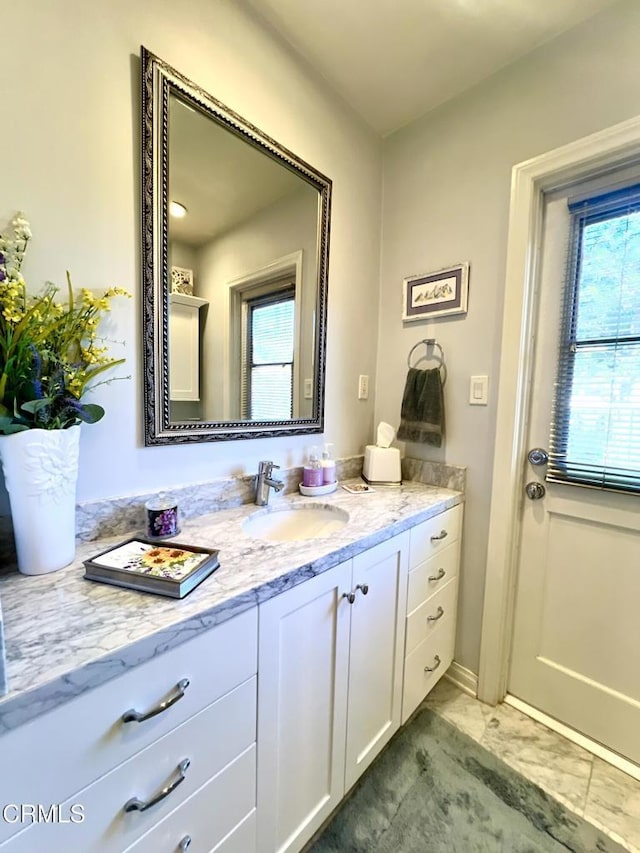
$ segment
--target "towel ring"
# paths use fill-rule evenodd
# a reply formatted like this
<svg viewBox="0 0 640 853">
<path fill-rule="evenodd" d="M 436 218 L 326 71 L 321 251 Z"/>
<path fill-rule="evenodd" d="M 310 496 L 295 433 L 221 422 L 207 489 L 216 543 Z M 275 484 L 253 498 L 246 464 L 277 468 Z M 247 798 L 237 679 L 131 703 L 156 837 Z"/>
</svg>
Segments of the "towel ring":
<svg viewBox="0 0 640 853">
<path fill-rule="evenodd" d="M 411 368 L 411 359 L 413 354 L 419 346 L 425 345 L 427 351 L 425 356 L 421 356 L 424 358 L 434 357 L 439 358 L 439 365 L 441 373 L 442 385 L 444 386 L 447 376 L 447 370 L 444 358 L 444 351 L 440 344 L 433 338 L 427 338 L 419 341 L 413 346 L 409 352 L 407 360 L 408 367 Z M 433 351 L 436 347 L 439 351 L 439 356 L 434 355 Z"/>
</svg>

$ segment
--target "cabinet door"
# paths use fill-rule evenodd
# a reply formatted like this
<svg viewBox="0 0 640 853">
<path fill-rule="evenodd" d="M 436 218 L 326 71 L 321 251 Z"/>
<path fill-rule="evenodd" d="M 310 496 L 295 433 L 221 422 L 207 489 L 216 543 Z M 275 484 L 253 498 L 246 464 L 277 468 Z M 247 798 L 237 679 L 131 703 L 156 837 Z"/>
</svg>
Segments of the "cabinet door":
<svg viewBox="0 0 640 853">
<path fill-rule="evenodd" d="M 267 601 L 259 607 L 258 774 L 258 848 L 261 853 L 282 853 L 300 850 L 339 802 L 344 792 L 344 767 L 350 606 L 343 594 L 351 590 L 351 561 L 348 561 Z"/>
<path fill-rule="evenodd" d="M 177 401 L 196 401 L 200 400 L 199 385 L 199 308 L 172 302 L 171 306 L 169 324 L 170 391 L 170 399 Z"/>
<path fill-rule="evenodd" d="M 403 533 L 353 558 L 353 587 L 356 596 L 351 608 L 350 658 L 345 776 L 345 789 L 349 789 L 399 727 L 401 716 L 402 687 L 408 565 L 408 533 Z"/>
</svg>

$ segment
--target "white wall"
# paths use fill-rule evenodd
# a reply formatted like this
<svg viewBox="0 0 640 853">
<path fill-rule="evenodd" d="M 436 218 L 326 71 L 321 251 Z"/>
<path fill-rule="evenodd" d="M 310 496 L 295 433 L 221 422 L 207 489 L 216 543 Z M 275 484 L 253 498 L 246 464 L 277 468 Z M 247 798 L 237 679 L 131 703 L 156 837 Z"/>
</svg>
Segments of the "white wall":
<svg viewBox="0 0 640 853">
<path fill-rule="evenodd" d="M 47 279 L 62 283 L 68 268 L 77 286 L 101 288 L 116 284 L 129 288 L 135 299 L 115 305 L 108 336 L 127 343 L 113 352 L 128 358 L 124 371 L 131 379 L 100 387 L 93 398 L 105 406 L 107 415 L 98 425 L 83 427 L 78 500 L 111 496 L 253 472 L 259 459 L 272 458 L 284 466 L 300 464 L 305 446 L 317 441 L 317 436 L 149 448 L 143 448 L 141 360 L 140 262 L 139 47 L 144 45 L 334 181 L 329 286 L 326 434 L 340 456 L 359 452 L 371 436 L 373 401 L 357 402 L 357 375 L 375 372 L 380 199 L 380 141 L 326 89 L 321 80 L 297 60 L 281 40 L 248 14 L 240 0 L 99 0 L 57 0 L 53 3 L 2 4 L 3 58 L 0 92 L 4 118 L 0 230 L 17 210 L 25 210 L 35 233 L 24 271 L 34 290 Z"/>
<path fill-rule="evenodd" d="M 469 466 L 460 612 L 456 659 L 477 673 L 493 460 L 511 168 L 514 164 L 640 113 L 640 4 L 632 0 L 617 5 L 524 58 L 467 93 L 386 139 L 384 155 L 383 234 L 378 364 L 375 417 L 398 425 L 407 353 L 417 339 L 435 336 L 444 348 L 449 372 L 446 395 L 448 437 L 443 451 L 411 443 L 405 449 L 410 455 Z M 432 271 L 456 262 L 471 261 L 469 308 L 467 317 L 401 325 L 401 280 L 407 275 Z M 468 406 L 469 376 L 478 374 L 490 375 L 490 404 L 487 408 Z"/>
<path fill-rule="evenodd" d="M 380 199 L 380 143 L 273 34 L 246 13 L 241 0 L 99 0 L 58 0 L 54 3 L 3 3 L 4 60 L 0 91 L 4 119 L 0 227 L 20 208 L 31 218 L 35 236 L 24 271 L 34 287 L 48 279 L 61 283 L 68 268 L 77 285 L 99 288 L 119 283 L 133 291 L 134 300 L 116 304 L 108 333 L 125 345 L 127 380 L 101 387 L 94 398 L 108 410 L 103 422 L 83 429 L 78 499 L 112 496 L 251 472 L 259 459 L 271 457 L 284 466 L 300 463 L 312 436 L 144 449 L 141 417 L 139 181 L 139 45 L 144 45 L 333 179 L 327 378 L 326 434 L 339 456 L 357 452 L 370 440 L 374 423 L 372 401 L 356 401 L 358 373 L 375 375 Z M 640 3 L 627 0 L 535 52 L 454 101 L 385 140 L 383 230 L 376 416 L 397 424 L 408 349 L 420 337 L 435 335 L 445 348 L 449 370 L 447 390 L 448 440 L 443 453 L 411 445 L 409 452 L 470 467 L 457 659 L 475 671 L 477 666 L 491 479 L 510 177 L 513 164 L 640 112 Z M 401 278 L 462 260 L 471 260 L 470 310 L 466 318 L 403 326 L 400 321 Z M 466 403 L 470 373 L 491 375 L 489 408 L 470 408 Z"/>
<path fill-rule="evenodd" d="M 185 243 L 174 240 L 170 240 L 168 246 L 168 258 L 169 270 L 174 266 L 191 269 L 193 273 L 194 289 L 193 295 L 198 295 L 197 289 L 198 275 L 199 272 L 197 268 L 198 256 L 197 250 L 193 247 Z"/>
<path fill-rule="evenodd" d="M 190 245 L 171 239 L 168 244 L 168 263 L 170 271 L 175 266 L 191 270 L 193 274 L 193 296 L 200 296 L 200 271 L 198 267 L 198 251 Z M 193 419 L 203 419 L 201 401 L 184 401 L 170 401 L 170 419 L 175 421 Z M 205 307 L 200 310 L 201 319 L 205 314 Z"/>
<path fill-rule="evenodd" d="M 211 319 L 205 326 L 203 346 L 203 374 L 201 387 L 205 420 L 231 420 L 239 418 L 239 381 L 230 382 L 231 299 L 230 284 L 245 276 L 256 273 L 270 264 L 298 251 L 302 251 L 301 287 L 299 319 L 300 325 L 300 352 L 294 380 L 312 375 L 317 290 L 318 234 L 318 192 L 310 186 L 305 186 L 298 192 L 279 200 L 214 239 L 200 249 L 201 296 L 209 300 L 209 314 Z M 304 409 L 303 388 L 299 387 L 301 409 L 296 417 L 311 417 L 311 401 L 306 401 L 308 411 Z M 239 377 L 238 365 L 234 364 L 233 376 Z"/>
</svg>

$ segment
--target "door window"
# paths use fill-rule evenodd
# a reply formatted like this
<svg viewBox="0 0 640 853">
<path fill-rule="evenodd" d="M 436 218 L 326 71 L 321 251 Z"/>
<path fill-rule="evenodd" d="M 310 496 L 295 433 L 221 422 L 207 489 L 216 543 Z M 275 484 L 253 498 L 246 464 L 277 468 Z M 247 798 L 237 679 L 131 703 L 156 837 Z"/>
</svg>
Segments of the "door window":
<svg viewBox="0 0 640 853">
<path fill-rule="evenodd" d="M 640 186 L 570 204 L 569 209 L 572 217 L 570 255 L 566 280 L 559 363 L 551 430 L 548 480 L 623 491 L 640 492 Z"/>
</svg>

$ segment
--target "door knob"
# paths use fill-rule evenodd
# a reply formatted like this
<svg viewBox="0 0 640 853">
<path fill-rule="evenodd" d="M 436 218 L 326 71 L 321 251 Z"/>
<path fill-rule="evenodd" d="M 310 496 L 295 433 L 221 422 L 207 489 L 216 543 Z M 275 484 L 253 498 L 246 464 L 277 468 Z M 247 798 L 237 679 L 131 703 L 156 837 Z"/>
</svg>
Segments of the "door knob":
<svg viewBox="0 0 640 853">
<path fill-rule="evenodd" d="M 528 452 L 528 460 L 532 465 L 537 466 L 547 464 L 549 458 L 547 451 L 542 448 L 534 448 Z"/>
<path fill-rule="evenodd" d="M 544 485 L 538 482 L 530 482 L 526 484 L 525 489 L 528 498 L 532 500 L 539 500 L 545 495 L 546 491 Z"/>
</svg>

